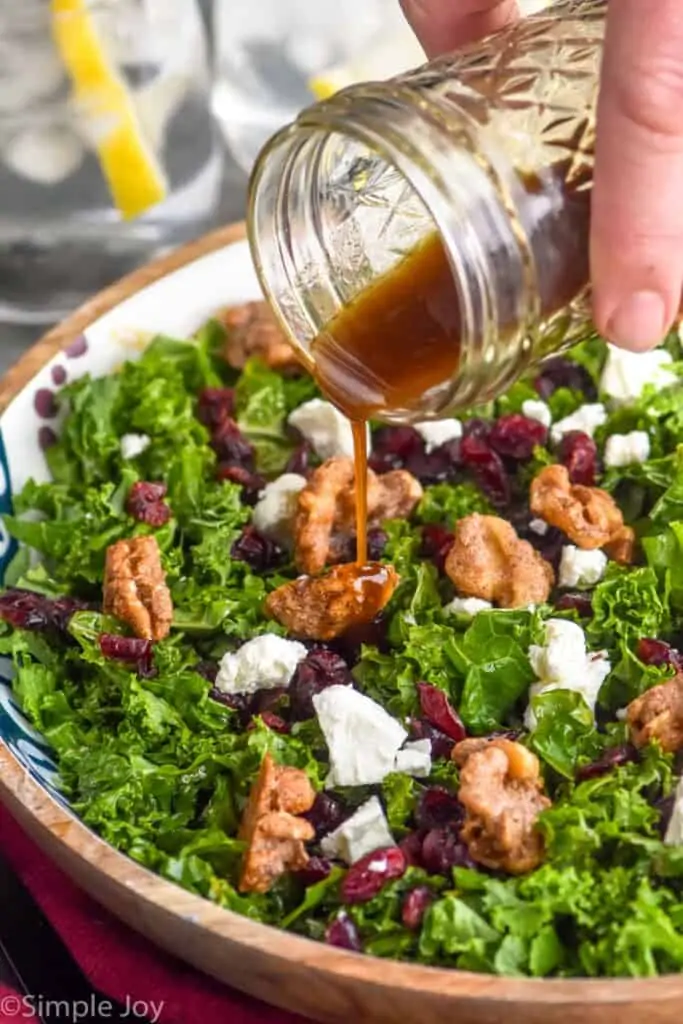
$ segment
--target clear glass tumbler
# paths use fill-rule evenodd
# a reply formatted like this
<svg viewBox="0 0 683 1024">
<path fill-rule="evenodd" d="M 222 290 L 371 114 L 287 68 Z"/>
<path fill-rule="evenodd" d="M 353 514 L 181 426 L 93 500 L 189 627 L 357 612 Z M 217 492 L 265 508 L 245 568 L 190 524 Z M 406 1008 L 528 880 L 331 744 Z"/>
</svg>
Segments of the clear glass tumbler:
<svg viewBox="0 0 683 1024">
<path fill-rule="evenodd" d="M 213 9 L 216 63 L 214 110 L 234 159 L 244 171 L 249 172 L 263 144 L 279 128 L 291 121 L 313 98 L 311 82 L 317 80 L 333 89 L 340 81 L 385 77 L 412 66 L 421 60 L 421 50 L 401 14 L 399 0 L 343 0 L 343 4 L 325 0 L 215 0 Z"/>
<path fill-rule="evenodd" d="M 0 0 L 0 320 L 31 323 L 51 323 L 92 293 L 153 256 L 214 226 L 220 191 L 223 157 L 210 109 L 210 78 L 204 24 L 195 0 L 83 0 L 79 3 L 42 0 Z M 77 101 L 78 85 L 56 42 L 55 18 L 86 18 L 88 30 L 94 30 L 106 66 L 131 103 L 135 128 L 166 183 L 165 198 L 136 217 L 127 219 L 116 209 L 98 156 L 102 138 L 113 126 Z M 86 78 L 95 57 L 82 42 L 75 55 Z M 97 88 L 91 98 L 96 108 Z"/>
</svg>

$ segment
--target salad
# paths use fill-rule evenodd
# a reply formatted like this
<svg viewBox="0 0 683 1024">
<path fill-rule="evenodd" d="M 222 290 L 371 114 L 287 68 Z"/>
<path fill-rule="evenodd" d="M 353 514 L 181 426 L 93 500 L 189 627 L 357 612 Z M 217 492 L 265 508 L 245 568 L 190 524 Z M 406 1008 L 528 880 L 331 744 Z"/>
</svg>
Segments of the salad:
<svg viewBox="0 0 683 1024">
<path fill-rule="evenodd" d="M 15 699 L 55 752 L 64 793 L 85 824 L 138 863 L 232 911 L 298 934 L 370 955 L 503 975 L 545 977 L 656 975 L 683 969 L 683 792 L 676 755 L 683 749 L 683 405 L 681 343 L 673 333 L 656 352 L 639 356 L 610 349 L 597 337 L 547 362 L 493 404 L 448 421 L 397 427 L 371 423 L 368 593 L 350 603 L 343 573 L 354 559 L 350 426 L 300 370 L 261 305 L 250 304 L 213 320 L 188 341 L 157 336 L 138 359 L 99 379 L 84 377 L 62 387 L 63 429 L 47 455 L 52 480 L 26 484 L 5 524 L 20 545 L 0 594 L 0 650 L 13 658 Z"/>
</svg>

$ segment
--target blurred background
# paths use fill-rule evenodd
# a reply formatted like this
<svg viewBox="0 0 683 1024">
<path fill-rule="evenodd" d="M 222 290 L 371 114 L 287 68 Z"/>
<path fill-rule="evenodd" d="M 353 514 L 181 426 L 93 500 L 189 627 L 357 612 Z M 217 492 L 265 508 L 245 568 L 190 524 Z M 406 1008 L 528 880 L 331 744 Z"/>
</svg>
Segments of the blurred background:
<svg viewBox="0 0 683 1024">
<path fill-rule="evenodd" d="M 0 372 L 4 371 L 37 336 L 102 287 L 155 256 L 220 225 L 243 218 L 248 174 L 262 143 L 306 105 L 358 80 L 387 77 L 423 62 L 422 51 L 403 20 L 397 0 L 93 0 L 0 0 Z M 521 0 L 526 12 L 546 6 L 547 0 Z"/>
</svg>

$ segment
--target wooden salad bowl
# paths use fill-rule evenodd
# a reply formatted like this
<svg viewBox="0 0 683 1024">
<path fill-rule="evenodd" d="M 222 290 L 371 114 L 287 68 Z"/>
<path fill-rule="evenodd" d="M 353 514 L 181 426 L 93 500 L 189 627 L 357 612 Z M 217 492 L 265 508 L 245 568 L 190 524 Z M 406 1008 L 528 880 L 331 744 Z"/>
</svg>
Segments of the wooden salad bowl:
<svg viewBox="0 0 683 1024">
<path fill-rule="evenodd" d="M 683 974 L 650 979 L 556 980 L 514 979 L 408 964 L 347 952 L 248 920 L 189 892 L 143 868 L 99 838 L 45 788 L 3 741 L 0 745 L 0 798 L 40 847 L 87 892 L 125 922 L 168 951 L 222 981 L 276 1005 L 322 1021 L 363 1021 L 423 1024 L 445 1020 L 459 1024 L 672 1024 L 683 1020 Z M 76 339 L 89 325 L 146 287 L 198 259 L 245 239 L 244 225 L 237 224 L 215 232 L 143 268 L 103 291 L 36 343 L 0 381 L 0 413 L 46 364 Z"/>
</svg>

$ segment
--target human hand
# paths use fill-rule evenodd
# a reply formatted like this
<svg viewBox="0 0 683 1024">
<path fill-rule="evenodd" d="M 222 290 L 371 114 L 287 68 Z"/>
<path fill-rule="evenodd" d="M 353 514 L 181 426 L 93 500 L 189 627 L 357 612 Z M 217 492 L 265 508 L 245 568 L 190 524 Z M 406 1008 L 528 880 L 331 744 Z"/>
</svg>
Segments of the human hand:
<svg viewBox="0 0 683 1024">
<path fill-rule="evenodd" d="M 591 269 L 595 323 L 600 332 L 616 344 L 634 350 L 645 350 L 659 343 L 679 313 L 683 283 L 683 0 L 659 0 L 645 6 L 642 0 L 611 0 L 609 5 L 599 101 L 591 233 Z M 430 58 L 505 27 L 519 17 L 515 0 L 401 0 L 404 11 Z"/>
</svg>

